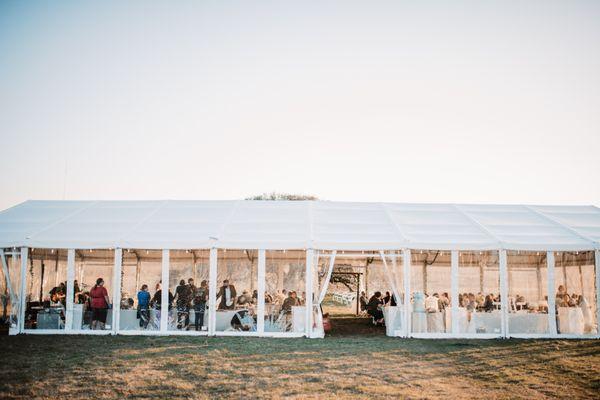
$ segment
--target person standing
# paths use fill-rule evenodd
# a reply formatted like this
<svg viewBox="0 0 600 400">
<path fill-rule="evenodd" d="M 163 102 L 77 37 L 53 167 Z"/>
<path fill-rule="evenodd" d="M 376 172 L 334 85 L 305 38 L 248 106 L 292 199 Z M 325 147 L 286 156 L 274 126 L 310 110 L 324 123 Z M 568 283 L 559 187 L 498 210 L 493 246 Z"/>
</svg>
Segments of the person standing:
<svg viewBox="0 0 600 400">
<path fill-rule="evenodd" d="M 182 279 L 176 289 L 175 298 L 176 298 L 177 314 L 177 329 L 181 329 L 189 326 L 189 313 L 192 296 L 190 285 L 186 285 L 186 281 Z"/>
<path fill-rule="evenodd" d="M 204 318 L 209 291 L 208 292 L 207 280 L 202 280 L 200 287 L 196 290 L 193 302 L 193 306 L 195 315 L 195 330 L 197 331 L 202 330 L 204 323 Z"/>
<path fill-rule="evenodd" d="M 143 284 L 140 290 L 137 295 L 138 304 L 137 308 L 137 312 L 139 321 L 139 326 L 144 329 L 146 329 L 148 325 L 149 321 L 149 317 L 150 295 L 148 291 L 148 285 Z"/>
<path fill-rule="evenodd" d="M 363 290 L 359 298 L 360 307 L 361 311 L 367 311 L 368 299 L 368 298 L 365 292 Z"/>
<path fill-rule="evenodd" d="M 90 292 L 92 316 L 91 330 L 99 329 L 103 330 L 105 327 L 107 316 L 107 311 L 110 306 L 110 301 L 107 290 L 104 286 L 104 281 L 102 278 L 98 278 L 95 285 Z"/>
<path fill-rule="evenodd" d="M 218 295 L 220 299 L 218 310 L 230 310 L 234 309 L 235 302 L 236 296 L 236 291 L 234 285 L 230 285 L 227 279 L 223 281 L 223 285 L 220 289 Z"/>
<path fill-rule="evenodd" d="M 190 291 L 192 299 L 195 295 L 197 290 L 197 288 L 194 283 L 194 279 L 193 278 L 189 278 L 188 280 L 188 284 Z M 191 299 L 190 300 L 191 302 Z"/>
</svg>

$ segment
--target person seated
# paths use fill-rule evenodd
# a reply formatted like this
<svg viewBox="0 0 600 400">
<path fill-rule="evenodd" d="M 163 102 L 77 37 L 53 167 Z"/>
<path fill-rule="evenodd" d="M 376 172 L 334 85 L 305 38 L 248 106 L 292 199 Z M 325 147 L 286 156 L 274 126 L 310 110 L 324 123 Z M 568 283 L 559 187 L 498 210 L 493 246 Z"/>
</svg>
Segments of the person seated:
<svg viewBox="0 0 600 400">
<path fill-rule="evenodd" d="M 476 300 L 477 309 L 482 309 L 485 302 L 485 298 L 483 294 L 480 292 L 478 292 L 478 293 L 475 300 Z"/>
<path fill-rule="evenodd" d="M 444 292 L 439 299 L 438 304 L 438 306 L 440 310 L 444 310 L 450 306 L 450 301 L 449 296 L 447 292 Z"/>
<path fill-rule="evenodd" d="M 237 298 L 237 304 L 241 306 L 244 306 L 252 304 L 252 298 L 247 290 L 244 290 L 242 294 Z"/>
<path fill-rule="evenodd" d="M 576 307 L 578 302 L 578 299 L 576 294 L 572 294 L 568 302 L 568 306 L 571 307 Z"/>
<path fill-rule="evenodd" d="M 494 309 L 494 300 L 492 295 L 488 294 L 485 298 L 484 303 L 482 308 L 484 312 L 492 312 Z"/>
<path fill-rule="evenodd" d="M 435 293 L 431 296 L 428 296 L 425 301 L 425 308 L 427 312 L 431 313 L 438 312 L 439 310 L 439 298 L 437 293 Z"/>
<path fill-rule="evenodd" d="M 475 296 L 473 293 L 469 293 L 467 296 L 467 300 L 466 307 L 468 312 L 472 312 L 475 311 L 476 307 L 476 301 Z"/>
<path fill-rule="evenodd" d="M 367 306 L 367 313 L 373 318 L 375 325 L 384 323 L 384 316 L 381 307 L 383 304 L 382 296 L 381 292 L 377 291 L 370 299 Z"/>
<path fill-rule="evenodd" d="M 265 293 L 265 304 L 269 304 L 273 303 L 273 298 L 270 293 L 266 292 Z"/>
<path fill-rule="evenodd" d="M 383 298 L 383 303 L 384 305 L 388 305 L 389 304 L 391 300 L 391 296 L 389 291 L 386 291 L 386 293 L 384 297 Z"/>
<path fill-rule="evenodd" d="M 569 295 L 565 293 L 562 298 L 562 307 L 570 307 L 571 301 L 571 299 Z"/>
<path fill-rule="evenodd" d="M 249 309 L 243 309 L 235 312 L 235 313 L 231 320 L 230 324 L 233 330 L 242 331 L 251 331 L 254 326 L 254 320 L 250 313 Z"/>
</svg>

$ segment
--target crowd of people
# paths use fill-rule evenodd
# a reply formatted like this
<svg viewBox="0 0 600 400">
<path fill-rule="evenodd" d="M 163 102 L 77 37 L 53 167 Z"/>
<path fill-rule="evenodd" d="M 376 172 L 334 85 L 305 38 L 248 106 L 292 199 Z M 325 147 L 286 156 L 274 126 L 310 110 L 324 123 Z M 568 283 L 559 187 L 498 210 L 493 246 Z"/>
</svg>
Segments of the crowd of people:
<svg viewBox="0 0 600 400">
<path fill-rule="evenodd" d="M 168 295 L 169 310 L 176 309 L 176 328 L 180 330 L 194 329 L 198 331 L 206 329 L 204 322 L 204 317 L 208 307 L 209 297 L 208 281 L 203 280 L 198 287 L 194 285 L 194 279 L 190 278 L 186 281 L 182 279 L 173 294 L 170 289 Z M 232 329 L 249 330 L 248 321 L 253 318 L 255 322 L 258 299 L 258 290 L 244 290 L 239 295 L 235 286 L 225 279 L 217 292 L 217 310 L 222 311 L 231 310 L 238 311 L 232 319 L 231 325 Z M 296 291 L 284 289 L 273 293 L 265 292 L 265 313 L 270 320 L 282 317 L 289 321 L 292 307 L 303 305 L 305 292 L 300 297 Z M 137 314 L 140 328 L 147 329 L 152 318 L 149 310 L 155 309 L 157 322 L 153 325 L 158 326 L 162 304 L 162 296 L 161 281 L 155 287 L 154 295 L 150 295 L 148 285 L 144 283 L 137 294 Z M 123 300 L 121 308 L 132 308 L 135 304 L 132 298 Z M 190 316 L 192 309 L 194 313 L 193 329 L 190 324 Z"/>
</svg>

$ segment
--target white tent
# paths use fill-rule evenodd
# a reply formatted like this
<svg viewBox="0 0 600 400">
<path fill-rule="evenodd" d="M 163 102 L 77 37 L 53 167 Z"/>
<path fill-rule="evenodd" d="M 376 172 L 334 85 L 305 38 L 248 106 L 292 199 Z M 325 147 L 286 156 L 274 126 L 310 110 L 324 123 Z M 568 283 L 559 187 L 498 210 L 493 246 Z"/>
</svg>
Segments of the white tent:
<svg viewBox="0 0 600 400">
<path fill-rule="evenodd" d="M 445 336 L 471 336 L 458 327 L 459 278 L 463 257 L 469 254 L 481 255 L 482 260 L 473 261 L 490 270 L 486 279 L 497 275 L 498 297 L 502 297 L 500 330 L 487 335 L 491 337 L 514 336 L 509 331 L 511 285 L 516 287 L 517 276 L 529 276 L 522 260 L 511 262 L 511 251 L 545 257 L 530 270 L 537 275 L 536 285 L 520 290 L 548 300 L 548 327 L 533 336 L 557 336 L 553 294 L 558 282 L 576 282 L 581 293 L 593 293 L 595 298 L 587 300 L 597 322 L 599 276 L 593 266 L 591 276 L 587 264 L 598 266 L 600 243 L 600 209 L 593 206 L 548 206 L 374 203 L 308 201 L 28 201 L 0 213 L 0 241 L 4 277 L 12 277 L 12 298 L 18 298 L 20 318 L 13 331 L 28 332 L 24 320 L 33 278 L 24 278 L 27 270 L 40 269 L 44 281 L 44 260 L 38 253 L 46 249 L 56 255 L 56 277 L 63 269 L 70 293 L 80 263 L 100 263 L 81 252 L 95 250 L 95 255 L 105 251 L 112 267 L 111 285 L 123 285 L 123 271 L 127 269 L 129 251 L 133 249 L 137 266 L 135 284 L 139 282 L 140 269 L 145 272 L 151 267 L 140 267 L 143 262 L 152 263 L 164 282 L 169 281 L 169 270 L 179 262 L 177 254 L 192 254 L 194 275 L 204 265 L 211 293 L 207 334 L 215 334 L 216 277 L 241 267 L 241 261 L 227 261 L 239 267 L 221 266 L 218 260 L 233 259 L 232 251 L 244 251 L 248 259 L 248 287 L 258 289 L 259 317 L 256 335 L 265 334 L 262 318 L 265 314 L 264 291 L 269 259 L 276 250 L 291 257 L 291 251 L 296 251 L 295 262 L 287 261 L 285 272 L 300 264 L 297 254 L 302 254 L 302 273 L 306 295 L 305 329 L 299 333 L 313 337 L 315 328 L 311 321 L 319 316 L 319 309 L 312 314 L 312 301 L 319 303 L 327 287 L 314 282 L 331 273 L 336 256 L 358 257 L 365 252 L 378 255 L 397 297 L 402 298 L 393 335 L 407 336 L 440 337 L 439 332 L 411 332 L 413 320 L 411 281 L 421 280 L 427 288 L 427 275 L 448 268 L 448 291 L 451 295 L 453 320 L 444 331 Z M 435 251 L 437 265 L 429 266 L 427 257 L 416 257 L 424 251 Z M 554 271 L 556 256 L 561 257 L 566 272 L 559 277 Z M 117 311 L 113 311 L 112 333 L 120 333 Z M 165 333 L 169 318 L 163 312 L 158 332 Z M 567 267 L 577 266 L 579 280 L 569 275 Z M 113 295 L 115 305 L 120 303 L 122 293 L 117 289 Z M 579 261 L 564 261 L 565 254 L 576 254 Z M 20 263 L 20 273 L 16 274 L 11 263 Z M 72 312 L 72 301 L 67 301 L 67 316 Z M 588 261 L 580 261 L 579 252 L 587 255 Z M 44 290 L 45 282 L 40 282 L 40 301 Z M 319 256 L 324 268 L 319 279 Z M 484 286 L 484 267 L 478 276 Z M 428 267 L 416 272 L 415 263 Z M 221 249 L 230 251 L 228 256 L 219 256 Z M 489 266 L 495 256 L 497 267 Z M 164 290 L 162 294 L 166 304 L 168 293 Z M 202 257 L 198 250 L 207 250 Z"/>
<path fill-rule="evenodd" d="M 77 249 L 110 248 L 187 249 L 191 248 L 280 249 L 300 249 L 375 250 L 404 248 L 457 250 L 500 249 L 523 250 L 587 250 L 600 249 L 600 209 L 593 206 L 544 206 L 369 203 L 309 201 L 28 201 L 0 213 L 0 247 L 73 248 Z"/>
</svg>

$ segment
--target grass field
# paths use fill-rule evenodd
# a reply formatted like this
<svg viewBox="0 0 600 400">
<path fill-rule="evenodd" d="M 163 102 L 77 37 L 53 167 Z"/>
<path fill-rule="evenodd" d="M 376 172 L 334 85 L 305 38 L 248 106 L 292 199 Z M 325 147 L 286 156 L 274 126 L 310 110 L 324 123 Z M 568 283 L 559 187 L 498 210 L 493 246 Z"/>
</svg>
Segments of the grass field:
<svg viewBox="0 0 600 400">
<path fill-rule="evenodd" d="M 40 398 L 44 397 L 66 399 L 74 398 L 103 399 L 132 398 L 332 398 L 442 398 L 596 398 L 600 398 L 600 341 L 448 340 L 410 340 L 384 337 L 380 330 L 365 326 L 360 334 L 336 333 L 322 340 L 294 339 L 153 337 L 132 337 L 34 336 L 0 337 L 0 397 L 8 399 Z"/>
</svg>

